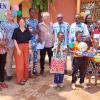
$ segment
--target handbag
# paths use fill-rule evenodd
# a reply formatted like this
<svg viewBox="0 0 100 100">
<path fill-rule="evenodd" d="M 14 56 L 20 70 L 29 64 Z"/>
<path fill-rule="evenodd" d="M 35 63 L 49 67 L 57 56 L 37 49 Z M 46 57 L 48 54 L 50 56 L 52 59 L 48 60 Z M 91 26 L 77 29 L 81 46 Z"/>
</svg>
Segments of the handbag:
<svg viewBox="0 0 100 100">
<path fill-rule="evenodd" d="M 53 52 L 53 57 L 51 59 L 51 66 L 50 73 L 55 73 L 64 74 L 64 68 L 66 59 L 64 58 L 62 54 L 62 50 L 60 51 L 61 53 L 61 57 L 59 58 L 56 57 L 57 53 L 57 48 L 55 54 Z"/>
</svg>

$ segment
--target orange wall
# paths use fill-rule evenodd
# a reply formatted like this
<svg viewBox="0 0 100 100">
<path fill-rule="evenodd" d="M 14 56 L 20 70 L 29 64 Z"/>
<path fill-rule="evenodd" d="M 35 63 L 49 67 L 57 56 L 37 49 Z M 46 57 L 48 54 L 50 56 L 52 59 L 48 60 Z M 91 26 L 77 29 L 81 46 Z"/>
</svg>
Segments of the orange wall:
<svg viewBox="0 0 100 100">
<path fill-rule="evenodd" d="M 76 7 L 77 9 L 76 5 L 77 7 L 77 0 L 55 0 L 55 3 L 53 4 L 49 4 L 49 13 L 50 11 L 52 21 L 55 22 L 56 21 L 56 17 L 58 13 L 62 13 L 64 17 L 64 20 L 68 22 L 68 23 L 72 23 L 74 20 L 74 16 L 76 12 Z"/>
</svg>

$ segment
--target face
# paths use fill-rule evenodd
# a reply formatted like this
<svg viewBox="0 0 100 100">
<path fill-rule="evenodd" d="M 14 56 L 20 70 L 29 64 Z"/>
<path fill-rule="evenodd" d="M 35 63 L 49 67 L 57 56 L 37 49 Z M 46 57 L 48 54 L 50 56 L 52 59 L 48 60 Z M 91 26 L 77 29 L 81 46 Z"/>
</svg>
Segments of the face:
<svg viewBox="0 0 100 100">
<path fill-rule="evenodd" d="M 76 23 L 80 23 L 81 18 L 80 15 L 75 15 L 75 19 Z"/>
<path fill-rule="evenodd" d="M 44 22 L 46 23 L 50 23 L 50 16 L 45 16 L 43 19 Z"/>
<path fill-rule="evenodd" d="M 58 17 L 57 19 L 58 23 L 61 23 L 59 24 L 63 23 L 63 17 Z"/>
<path fill-rule="evenodd" d="M 87 18 L 87 22 L 92 22 L 92 15 L 89 15 Z"/>
<path fill-rule="evenodd" d="M 21 27 L 25 27 L 25 20 L 24 19 L 20 19 L 19 22 L 19 26 Z"/>
<path fill-rule="evenodd" d="M 30 9 L 32 10 L 29 12 L 30 17 L 33 18 L 35 16 L 35 12 L 34 9 Z"/>
<path fill-rule="evenodd" d="M 7 20 L 10 21 L 8 20 L 13 21 L 12 11 L 11 13 L 11 11 L 7 11 L 6 15 L 5 15 Z"/>
<path fill-rule="evenodd" d="M 97 27 L 100 31 L 100 19 L 97 23 Z"/>
<path fill-rule="evenodd" d="M 77 38 L 76 36 L 77 41 L 81 41 L 82 39 L 82 33 L 78 33 Z"/>
<path fill-rule="evenodd" d="M 58 39 L 61 43 L 64 39 L 64 34 L 59 34 Z"/>
</svg>

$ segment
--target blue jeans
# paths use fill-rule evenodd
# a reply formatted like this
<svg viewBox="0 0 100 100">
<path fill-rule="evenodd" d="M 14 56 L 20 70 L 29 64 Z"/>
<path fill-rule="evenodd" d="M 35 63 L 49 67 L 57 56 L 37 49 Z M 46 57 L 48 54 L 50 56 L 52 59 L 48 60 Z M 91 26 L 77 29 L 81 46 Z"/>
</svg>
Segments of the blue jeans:
<svg viewBox="0 0 100 100">
<path fill-rule="evenodd" d="M 56 73 L 55 75 L 54 73 L 54 83 L 58 84 L 63 83 L 64 75 L 65 74 L 60 74 Z"/>
</svg>

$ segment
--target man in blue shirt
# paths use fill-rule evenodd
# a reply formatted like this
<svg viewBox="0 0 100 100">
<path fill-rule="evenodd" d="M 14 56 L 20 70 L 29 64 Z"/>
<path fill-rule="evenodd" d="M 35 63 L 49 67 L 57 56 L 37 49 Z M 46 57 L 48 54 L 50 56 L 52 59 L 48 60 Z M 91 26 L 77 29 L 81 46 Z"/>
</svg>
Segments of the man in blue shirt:
<svg viewBox="0 0 100 100">
<path fill-rule="evenodd" d="M 58 22 L 54 23 L 53 27 L 54 33 L 54 42 L 57 42 L 57 36 L 58 32 L 63 32 L 64 34 L 64 45 L 65 43 L 67 47 L 68 44 L 68 41 L 69 29 L 70 26 L 69 25 L 67 22 L 63 21 L 63 15 L 62 14 L 58 14 L 57 17 L 57 21 Z M 67 68 L 66 68 L 65 69 L 65 73 L 67 73 Z M 66 64 L 65 64 L 65 67 L 68 65 Z M 67 51 L 66 54 L 67 56 Z"/>
<path fill-rule="evenodd" d="M 32 50 L 33 54 L 33 71 L 32 72 L 35 76 L 37 74 L 37 70 L 36 70 L 38 59 L 38 53 L 37 49 L 38 35 L 37 29 L 38 27 L 38 20 L 34 18 L 35 10 L 32 8 L 30 8 L 29 11 L 30 19 L 29 17 L 26 21 L 26 24 L 32 34 L 31 43 Z"/>
<path fill-rule="evenodd" d="M 90 36 L 87 26 L 87 25 L 81 22 L 81 16 L 78 14 L 76 14 L 75 17 L 75 22 L 71 24 L 70 28 L 69 37 L 69 44 L 75 41 L 76 39 L 75 35 L 77 31 L 81 31 L 82 32 L 82 36 L 83 40 Z"/>
</svg>

